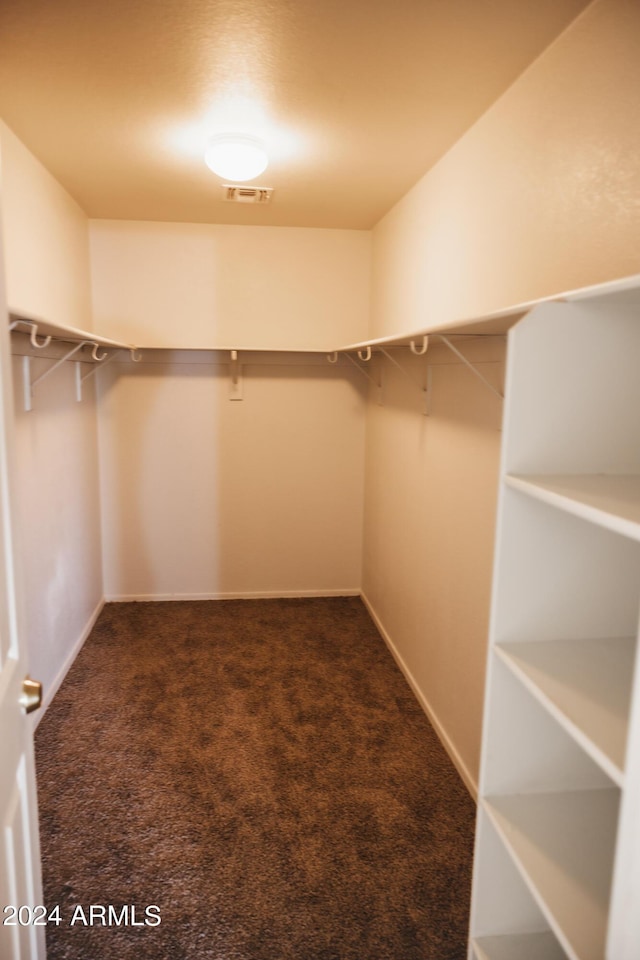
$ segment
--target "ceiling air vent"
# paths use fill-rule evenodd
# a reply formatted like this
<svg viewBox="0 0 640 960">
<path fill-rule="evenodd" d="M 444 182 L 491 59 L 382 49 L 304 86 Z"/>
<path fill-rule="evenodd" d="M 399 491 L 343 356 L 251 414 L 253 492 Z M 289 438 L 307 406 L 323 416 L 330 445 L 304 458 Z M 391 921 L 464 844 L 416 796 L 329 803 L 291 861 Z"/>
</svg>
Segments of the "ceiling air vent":
<svg viewBox="0 0 640 960">
<path fill-rule="evenodd" d="M 261 187 L 255 187 L 239 185 L 229 185 L 227 184 L 223 186 L 223 194 L 224 200 L 239 203 L 265 204 L 270 202 L 273 194 L 273 188 Z"/>
</svg>

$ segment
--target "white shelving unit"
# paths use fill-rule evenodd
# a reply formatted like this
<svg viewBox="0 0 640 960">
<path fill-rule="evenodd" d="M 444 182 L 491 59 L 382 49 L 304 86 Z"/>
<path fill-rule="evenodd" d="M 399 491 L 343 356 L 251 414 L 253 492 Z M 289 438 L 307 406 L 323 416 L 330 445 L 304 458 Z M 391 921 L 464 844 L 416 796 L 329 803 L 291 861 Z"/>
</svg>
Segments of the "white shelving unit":
<svg viewBox="0 0 640 960">
<path fill-rule="evenodd" d="M 530 935 L 512 935 L 481 938 L 475 942 L 474 949 L 477 960 L 512 960 L 515 956 L 523 960 L 566 960 L 566 955 L 558 945 L 551 933 L 544 932 Z"/>
<path fill-rule="evenodd" d="M 503 442 L 469 950 L 469 960 L 636 960 L 640 955 L 640 918 L 632 899 L 640 881 L 640 686 L 637 649 L 640 602 L 640 284 L 626 283 L 588 292 L 570 302 L 539 304 L 509 334 Z"/>
</svg>

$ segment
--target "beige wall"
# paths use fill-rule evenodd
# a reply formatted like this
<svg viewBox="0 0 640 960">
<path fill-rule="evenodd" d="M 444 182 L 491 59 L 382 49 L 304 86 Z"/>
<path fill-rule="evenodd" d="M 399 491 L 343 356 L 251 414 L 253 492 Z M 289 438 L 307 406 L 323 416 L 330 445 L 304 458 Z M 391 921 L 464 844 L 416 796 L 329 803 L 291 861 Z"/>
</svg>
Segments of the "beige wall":
<svg viewBox="0 0 640 960">
<path fill-rule="evenodd" d="M 322 357 L 318 366 L 245 366 L 244 401 L 229 401 L 229 367 L 212 367 L 205 354 L 184 356 L 181 364 L 115 365 L 101 373 L 100 435 L 105 551 L 105 589 L 108 597 L 233 596 L 358 592 L 360 586 L 365 419 L 361 380 L 349 367 L 329 365 Z M 93 221 L 91 225 L 93 301 L 97 330 L 140 343 L 191 348 L 225 344 L 230 347 L 325 348 L 347 337 L 357 340 L 367 335 L 371 234 L 359 231 Z"/>
<path fill-rule="evenodd" d="M 0 119 L 0 148 L 2 152 L 3 180 L 2 197 L 8 305 L 11 311 L 48 319 L 52 322 L 92 330 L 89 277 L 89 255 L 87 219 L 82 210 Z"/>
<path fill-rule="evenodd" d="M 423 416 L 421 392 L 391 364 L 383 362 L 384 406 L 378 406 L 372 396 L 369 406 L 366 457 L 363 592 L 370 611 L 470 788 L 475 789 L 483 695 L 483 686 L 500 437 L 501 401 L 444 347 L 432 345 L 423 361 L 410 357 L 408 349 L 395 355 L 417 383 L 423 382 L 427 362 L 431 369 L 430 416 Z M 491 382 L 500 387 L 503 375 L 504 341 L 498 338 L 486 342 L 466 341 L 462 348 Z"/>
<path fill-rule="evenodd" d="M 215 346 L 296 349 L 328 349 L 338 342 L 363 340 L 368 332 L 371 234 L 367 231 L 112 221 L 92 221 L 91 228 L 92 267 L 96 331 L 142 345 L 162 347 L 211 348 Z"/>
<path fill-rule="evenodd" d="M 45 702 L 49 702 L 102 602 L 102 586 L 96 416 L 93 390 L 89 385 L 82 405 L 75 400 L 72 364 L 65 364 L 38 387 L 32 412 L 23 411 L 21 361 L 14 357 L 18 538 L 25 597 L 26 643 L 31 673 L 44 683 Z M 69 196 L 5 126 L 0 126 L 1 182 L 6 275 L 10 307 L 69 325 L 91 326 L 87 220 Z M 33 360 L 33 378 L 47 368 L 47 360 Z"/>
<path fill-rule="evenodd" d="M 373 234 L 373 333 L 378 336 L 488 312 L 517 303 L 640 271 L 640 5 L 632 0 L 598 0 L 541 56 L 455 146 L 376 227 Z M 469 784 L 477 781 L 499 443 L 491 394 L 462 369 L 434 386 L 437 411 L 427 423 L 390 388 L 384 410 L 372 402 L 369 411 L 363 583 L 365 594 Z"/>
<path fill-rule="evenodd" d="M 374 230 L 373 333 L 377 336 L 489 312 L 517 303 L 640 272 L 640 4 L 635 0 L 597 0 L 560 36 L 428 174 L 387 215 Z"/>
<path fill-rule="evenodd" d="M 105 369 L 100 382 L 100 421 L 105 584 L 107 598 L 161 599 L 342 594 L 359 593 L 361 578 L 362 509 L 364 476 L 364 395 L 348 369 L 329 365 L 323 357 L 316 366 L 287 365 L 287 357 L 270 357 L 278 365 L 243 365 L 243 401 L 229 401 L 229 366 L 212 366 L 210 357 L 189 353 L 182 362 L 114 365 Z"/>
</svg>

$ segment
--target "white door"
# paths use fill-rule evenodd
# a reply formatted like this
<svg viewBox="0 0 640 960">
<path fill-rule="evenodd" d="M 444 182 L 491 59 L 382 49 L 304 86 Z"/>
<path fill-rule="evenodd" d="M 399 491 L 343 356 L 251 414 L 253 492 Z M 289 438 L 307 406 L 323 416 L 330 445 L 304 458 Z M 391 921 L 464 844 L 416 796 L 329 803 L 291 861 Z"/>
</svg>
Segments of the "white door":
<svg viewBox="0 0 640 960">
<path fill-rule="evenodd" d="M 44 922 L 37 907 L 42 904 L 42 895 L 32 730 L 22 702 L 24 698 L 23 685 L 27 672 L 25 653 L 20 644 L 20 609 L 15 580 L 14 530 L 12 526 L 11 493 L 11 427 L 12 393 L 10 387 L 10 358 L 6 298 L 4 284 L 2 252 L 0 247 L 0 896 L 0 960 L 45 960 Z"/>
</svg>

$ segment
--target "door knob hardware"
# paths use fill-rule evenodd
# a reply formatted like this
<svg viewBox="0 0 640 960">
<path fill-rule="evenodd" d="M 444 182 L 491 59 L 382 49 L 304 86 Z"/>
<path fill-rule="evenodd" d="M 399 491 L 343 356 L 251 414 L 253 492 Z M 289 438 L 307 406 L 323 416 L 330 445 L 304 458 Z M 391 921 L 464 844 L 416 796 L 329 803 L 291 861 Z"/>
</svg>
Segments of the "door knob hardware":
<svg viewBox="0 0 640 960">
<path fill-rule="evenodd" d="M 24 680 L 22 686 L 22 693 L 20 699 L 20 703 L 26 713 L 30 713 L 36 710 L 41 706 L 42 700 L 42 683 L 27 676 Z"/>
</svg>

